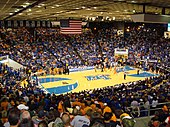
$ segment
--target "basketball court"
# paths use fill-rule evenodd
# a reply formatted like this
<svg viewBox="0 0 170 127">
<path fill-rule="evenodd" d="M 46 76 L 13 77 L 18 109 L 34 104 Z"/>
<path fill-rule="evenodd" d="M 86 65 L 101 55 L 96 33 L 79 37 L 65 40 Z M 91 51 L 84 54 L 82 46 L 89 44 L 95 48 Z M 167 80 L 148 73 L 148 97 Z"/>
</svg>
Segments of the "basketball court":
<svg viewBox="0 0 170 127">
<path fill-rule="evenodd" d="M 63 94 L 71 92 L 77 92 L 85 90 L 100 88 L 110 86 L 114 86 L 119 84 L 124 83 L 141 80 L 143 80 L 148 77 L 157 76 L 156 74 L 152 74 L 152 73 L 140 70 L 139 76 L 137 73 L 137 69 L 136 69 L 132 67 L 126 66 L 115 70 L 117 71 L 116 75 L 113 71 L 109 70 L 102 72 L 101 72 L 100 68 L 96 73 L 94 69 L 81 71 L 74 72 L 70 72 L 70 75 L 54 75 L 42 76 L 38 77 L 38 80 L 44 90 L 50 93 L 59 94 Z M 124 71 L 127 73 L 126 80 L 124 78 Z"/>
</svg>

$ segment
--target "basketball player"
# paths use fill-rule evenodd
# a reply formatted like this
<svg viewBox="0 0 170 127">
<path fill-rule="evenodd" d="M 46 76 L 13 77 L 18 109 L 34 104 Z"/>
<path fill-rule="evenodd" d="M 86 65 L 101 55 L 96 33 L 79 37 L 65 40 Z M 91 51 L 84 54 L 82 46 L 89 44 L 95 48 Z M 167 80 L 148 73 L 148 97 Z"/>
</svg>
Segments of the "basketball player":
<svg viewBox="0 0 170 127">
<path fill-rule="evenodd" d="M 139 68 L 137 71 L 137 75 L 139 75 L 139 70 L 140 72 Z"/>
<path fill-rule="evenodd" d="M 97 63 L 94 68 L 95 70 L 96 73 L 97 71 L 97 65 L 98 67 Z"/>
<path fill-rule="evenodd" d="M 116 67 L 115 65 L 114 70 L 114 74 L 117 74 Z"/>
<path fill-rule="evenodd" d="M 104 65 L 102 61 L 101 63 L 101 72 L 105 71 L 104 70 Z"/>
<path fill-rule="evenodd" d="M 107 72 L 106 67 L 107 69 L 106 62 L 103 62 L 104 70 L 104 72 Z"/>
<path fill-rule="evenodd" d="M 127 75 L 125 71 L 124 73 L 124 80 L 126 80 L 126 75 Z"/>
<path fill-rule="evenodd" d="M 69 65 L 70 64 L 66 63 L 66 67 L 65 70 L 66 68 L 66 72 L 69 76 L 70 71 L 69 70 Z"/>
<path fill-rule="evenodd" d="M 113 62 L 112 64 L 112 62 L 109 63 L 110 65 L 109 64 L 110 68 L 109 70 L 112 71 Z"/>
</svg>

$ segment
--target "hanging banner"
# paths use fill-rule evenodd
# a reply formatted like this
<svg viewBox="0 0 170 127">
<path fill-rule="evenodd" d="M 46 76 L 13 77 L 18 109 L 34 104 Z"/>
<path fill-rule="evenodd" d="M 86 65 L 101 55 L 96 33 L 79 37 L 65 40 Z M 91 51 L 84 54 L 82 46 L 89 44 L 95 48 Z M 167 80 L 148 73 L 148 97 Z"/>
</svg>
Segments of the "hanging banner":
<svg viewBox="0 0 170 127">
<path fill-rule="evenodd" d="M 14 21 L 14 27 L 18 27 L 18 22 L 16 21 Z"/>
<path fill-rule="evenodd" d="M 51 27 L 51 22 L 49 20 L 47 23 L 47 27 Z"/>
<path fill-rule="evenodd" d="M 11 22 L 12 21 L 8 21 L 7 24 L 8 27 L 12 27 Z"/>
<path fill-rule="evenodd" d="M 40 21 L 37 21 L 37 27 L 40 27 Z"/>
<path fill-rule="evenodd" d="M 5 27 L 5 24 L 3 20 L 2 22 L 1 20 L 0 25 L 1 28 Z"/>
<path fill-rule="evenodd" d="M 32 21 L 31 23 L 31 27 L 35 27 L 35 21 Z"/>
<path fill-rule="evenodd" d="M 46 26 L 46 22 L 44 21 L 42 21 L 42 27 L 45 27 Z"/>
<path fill-rule="evenodd" d="M 29 21 L 26 21 L 26 27 L 30 27 L 30 25 Z"/>
<path fill-rule="evenodd" d="M 20 27 L 21 27 L 25 26 L 23 25 L 23 21 L 20 21 Z"/>
</svg>

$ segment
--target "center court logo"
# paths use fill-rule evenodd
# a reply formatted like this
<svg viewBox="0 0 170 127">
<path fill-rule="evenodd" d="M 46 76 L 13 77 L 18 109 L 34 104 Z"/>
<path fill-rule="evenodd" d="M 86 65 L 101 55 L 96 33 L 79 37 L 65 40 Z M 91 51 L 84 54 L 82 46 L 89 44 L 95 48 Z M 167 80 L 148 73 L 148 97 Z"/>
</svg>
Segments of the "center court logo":
<svg viewBox="0 0 170 127">
<path fill-rule="evenodd" d="M 75 82 L 75 81 L 68 78 L 54 77 L 48 77 L 44 78 L 39 78 L 38 80 L 41 85 L 42 85 L 43 89 L 49 93 L 60 94 L 66 93 L 70 92 L 78 87 L 78 82 Z M 50 84 L 48 83 L 53 83 L 53 84 L 50 88 L 49 86 Z M 47 87 L 44 87 L 45 86 Z"/>
<path fill-rule="evenodd" d="M 111 80 L 110 75 L 97 75 L 93 76 L 85 76 L 85 78 L 89 81 L 102 79 L 106 80 L 110 80 L 110 78 Z"/>
</svg>

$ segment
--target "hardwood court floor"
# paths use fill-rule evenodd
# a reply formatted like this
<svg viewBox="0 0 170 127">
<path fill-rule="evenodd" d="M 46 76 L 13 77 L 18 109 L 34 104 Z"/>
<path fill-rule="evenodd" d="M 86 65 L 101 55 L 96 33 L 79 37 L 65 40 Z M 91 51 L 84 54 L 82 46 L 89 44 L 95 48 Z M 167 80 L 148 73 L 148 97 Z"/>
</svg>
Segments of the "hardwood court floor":
<svg viewBox="0 0 170 127">
<path fill-rule="evenodd" d="M 38 77 L 39 79 L 39 81 L 43 88 L 48 92 L 58 94 L 63 94 L 69 92 L 77 92 L 85 90 L 100 88 L 108 86 L 113 86 L 117 84 L 125 83 L 134 81 L 143 80 L 147 77 L 156 76 L 155 74 L 151 74 L 150 72 L 143 72 L 141 69 L 139 75 L 137 75 L 137 70 L 131 67 L 124 67 L 127 73 L 126 80 L 124 80 L 124 74 L 123 70 L 119 69 L 117 74 L 114 74 L 114 72 L 109 70 L 108 70 L 105 72 L 101 72 L 101 70 L 97 70 L 97 72 L 95 72 L 94 68 L 93 70 L 89 70 L 76 72 L 71 72 L 70 75 L 51 75 Z"/>
</svg>

